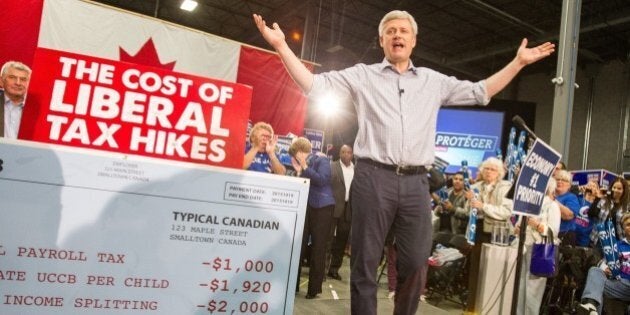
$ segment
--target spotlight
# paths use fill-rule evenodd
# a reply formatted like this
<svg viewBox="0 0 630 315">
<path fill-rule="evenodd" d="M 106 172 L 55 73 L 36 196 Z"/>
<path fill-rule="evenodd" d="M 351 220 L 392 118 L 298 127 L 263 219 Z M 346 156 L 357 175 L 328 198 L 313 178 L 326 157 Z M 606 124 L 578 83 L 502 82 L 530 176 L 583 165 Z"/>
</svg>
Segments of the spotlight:
<svg viewBox="0 0 630 315">
<path fill-rule="evenodd" d="M 340 105 L 340 101 L 337 96 L 331 95 L 327 95 L 318 100 L 318 108 L 321 114 L 325 115 L 323 116 L 329 117 L 333 116 L 336 112 Z"/>
<path fill-rule="evenodd" d="M 180 9 L 185 10 L 191 12 L 197 7 L 198 3 L 197 1 L 193 0 L 184 0 L 181 5 L 180 8 Z"/>
</svg>

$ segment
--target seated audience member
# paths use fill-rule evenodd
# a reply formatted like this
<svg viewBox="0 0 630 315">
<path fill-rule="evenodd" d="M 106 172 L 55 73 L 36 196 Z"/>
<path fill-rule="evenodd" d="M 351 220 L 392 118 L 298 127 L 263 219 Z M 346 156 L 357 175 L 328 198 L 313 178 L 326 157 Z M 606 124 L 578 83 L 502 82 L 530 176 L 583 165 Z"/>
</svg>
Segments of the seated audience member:
<svg viewBox="0 0 630 315">
<path fill-rule="evenodd" d="M 536 217 L 520 217 L 527 220 L 527 226 L 526 235 L 524 243 L 524 254 L 522 260 L 522 267 L 520 275 L 518 303 L 516 314 L 535 315 L 539 314 L 540 307 L 545 289 L 547 278 L 535 276 L 530 273 L 530 266 L 533 244 L 542 242 L 543 238 L 547 236 L 550 230 L 556 241 L 560 224 L 560 211 L 557 203 L 552 199 L 556 188 L 556 183 L 554 179 L 550 177 L 547 187 L 546 195 L 543 200 L 540 214 Z M 519 219 L 514 230 L 515 235 L 519 235 L 520 221 Z"/>
<path fill-rule="evenodd" d="M 565 170 L 560 170 L 556 172 L 555 179 L 557 183 L 555 199 L 559 206 L 561 213 L 561 220 L 559 236 L 562 242 L 561 244 L 565 246 L 576 246 L 575 227 L 575 217 L 579 214 L 580 206 L 577 196 L 570 192 L 572 177 L 570 173 Z"/>
<path fill-rule="evenodd" d="M 8 138 L 17 139 L 18 134 L 21 121 L 22 114 L 31 74 L 31 69 L 27 66 L 20 62 L 14 61 L 9 61 L 4 64 L 1 70 L 1 79 L 4 90 L 0 90 L 0 112 L 2 119 L 0 122 L 0 136 Z"/>
<path fill-rule="evenodd" d="M 462 173 L 456 173 L 452 179 L 452 186 L 448 192 L 448 199 L 443 206 L 445 210 L 453 212 L 452 222 L 452 232 L 455 234 L 465 234 L 468 221 L 468 212 L 465 207 L 466 203 L 466 199 L 464 193 L 464 177 Z"/>
<path fill-rule="evenodd" d="M 599 188 L 596 181 L 589 181 L 586 185 L 579 188 L 582 192 L 581 198 L 578 198 L 580 202 L 580 209 L 575 219 L 575 225 L 576 245 L 582 247 L 589 247 L 591 242 L 591 234 L 594 224 L 593 225 L 594 220 L 589 217 L 590 208 L 597 197 L 599 193 Z"/>
<path fill-rule="evenodd" d="M 602 306 L 604 297 L 630 302 L 630 214 L 625 213 L 620 220 L 620 224 L 623 229 L 623 238 L 617 242 L 617 247 L 619 252 L 618 261 L 621 273 L 619 279 L 612 279 L 608 277 L 612 274 L 607 266 L 605 271 L 598 267 L 591 267 L 589 270 L 584 290 L 582 296 L 581 304 L 578 307 L 578 314 L 586 314 L 593 315 L 602 314 Z"/>
<path fill-rule="evenodd" d="M 312 147 L 310 141 L 303 137 L 298 137 L 289 148 L 289 153 L 292 158 L 292 164 L 298 177 L 310 178 L 310 184 L 302 244 L 302 253 L 304 253 L 310 238 L 311 248 L 309 263 L 309 275 L 308 290 L 306 295 L 307 299 L 315 298 L 322 290 L 322 283 L 324 279 L 326 260 L 326 248 L 328 243 L 333 217 L 335 202 L 333 195 L 331 179 L 331 168 L 329 158 L 312 153 Z M 300 273 L 301 266 L 298 271 L 298 280 Z"/>
<path fill-rule="evenodd" d="M 448 199 L 444 200 L 435 209 L 436 214 L 440 217 L 440 222 L 444 217 L 449 222 L 448 231 L 454 234 L 464 234 L 465 232 L 468 221 L 468 214 L 465 207 L 466 203 L 466 200 L 464 192 L 464 173 L 459 172 L 451 177 L 452 183 L 452 187 L 448 189 Z M 439 226 L 444 226 L 441 222 Z"/>
<path fill-rule="evenodd" d="M 491 239 L 491 232 L 495 224 L 507 222 L 512 214 L 511 207 L 511 202 L 505 197 L 511 186 L 510 182 L 502 179 L 505 175 L 505 170 L 502 161 L 496 158 L 492 157 L 484 161 L 479 168 L 479 172 L 481 172 L 480 180 L 471 186 L 471 190 L 465 191 L 465 196 L 467 200 L 466 208 L 469 213 L 472 208 L 478 209 L 477 224 L 475 243 L 471 251 L 470 256 L 469 285 L 468 283 L 469 294 L 467 306 L 467 311 L 475 313 L 477 289 L 478 273 L 481 253 L 482 243 L 490 243 Z M 473 192 L 474 188 L 480 192 L 477 197 Z"/>
<path fill-rule="evenodd" d="M 602 223 L 609 219 L 613 222 L 616 232 L 616 238 L 620 240 L 623 236 L 623 229 L 621 225 L 621 217 L 626 213 L 628 213 L 630 205 L 630 192 L 628 189 L 628 185 L 625 179 L 618 176 L 609 187 L 607 194 L 595 200 L 589 210 L 589 217 L 593 220 L 593 224 Z M 597 231 L 591 232 L 591 240 L 595 242 L 597 241 Z"/>
<path fill-rule="evenodd" d="M 277 137 L 274 136 L 274 131 L 270 124 L 263 122 L 257 122 L 252 128 L 250 132 L 250 147 L 246 148 L 246 152 L 243 163 L 243 169 L 261 172 L 273 173 L 275 174 L 284 175 L 286 170 L 276 155 L 276 147 Z"/>
</svg>

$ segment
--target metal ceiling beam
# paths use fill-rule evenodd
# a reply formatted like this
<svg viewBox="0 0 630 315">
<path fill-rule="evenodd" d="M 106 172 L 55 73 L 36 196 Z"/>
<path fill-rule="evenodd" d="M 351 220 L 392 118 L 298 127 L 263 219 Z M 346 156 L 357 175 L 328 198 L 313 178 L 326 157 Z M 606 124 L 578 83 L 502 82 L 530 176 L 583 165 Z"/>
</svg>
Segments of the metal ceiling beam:
<svg viewBox="0 0 630 315">
<path fill-rule="evenodd" d="M 506 12 L 495 7 L 480 0 L 467 0 L 468 3 L 480 9 L 500 18 L 505 21 L 517 26 L 519 26 L 539 35 L 545 34 L 545 31 L 538 28 Z"/>
<path fill-rule="evenodd" d="M 469 56 L 446 61 L 445 65 L 453 66 L 478 60 L 486 58 L 489 56 L 515 51 L 515 46 L 511 45 L 497 48 L 489 51 L 477 52 Z M 580 34 L 582 34 L 616 25 L 625 24 L 630 22 L 630 16 L 613 20 L 584 27 L 580 29 Z M 603 59 L 593 52 L 585 49 L 579 49 L 580 53 L 591 59 L 599 62 L 603 62 Z M 558 39 L 558 35 L 550 35 L 536 42 L 557 41 Z"/>
<path fill-rule="evenodd" d="M 270 27 L 273 23 L 284 19 L 288 17 L 292 17 L 296 16 L 300 12 L 304 12 L 305 8 L 309 1 L 299 0 L 289 0 L 289 1 L 268 14 L 261 12 L 254 12 L 252 13 L 262 14 L 263 19 L 265 20 Z M 258 41 L 262 37 L 257 30 L 253 35 L 245 40 L 249 43 Z M 285 10 L 290 7 L 292 9 Z M 251 25 L 254 25 L 253 21 Z"/>
</svg>

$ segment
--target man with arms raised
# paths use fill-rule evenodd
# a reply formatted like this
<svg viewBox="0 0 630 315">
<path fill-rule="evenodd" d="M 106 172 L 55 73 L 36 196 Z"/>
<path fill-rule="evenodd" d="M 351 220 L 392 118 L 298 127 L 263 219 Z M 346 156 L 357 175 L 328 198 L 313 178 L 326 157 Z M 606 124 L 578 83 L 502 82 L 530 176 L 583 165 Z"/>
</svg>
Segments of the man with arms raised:
<svg viewBox="0 0 630 315">
<path fill-rule="evenodd" d="M 428 179 L 425 166 L 431 165 L 434 159 L 434 144 L 438 110 L 441 105 L 484 105 L 510 82 L 523 67 L 550 55 L 554 50 L 554 45 L 549 42 L 533 48 L 526 48 L 527 40 L 523 39 L 516 56 L 508 65 L 487 79 L 477 82 L 461 81 L 426 68 L 414 66 L 410 59 L 419 29 L 414 19 L 408 12 L 395 10 L 386 14 L 379 24 L 379 42 L 386 58 L 380 63 L 370 65 L 358 64 L 344 70 L 312 75 L 287 45 L 284 34 L 276 22 L 271 29 L 258 14 L 253 16 L 256 25 L 264 38 L 278 53 L 289 73 L 302 90 L 314 96 L 330 92 L 353 99 L 359 122 L 354 154 L 358 158 L 351 190 L 352 208 L 351 306 L 352 314 L 376 314 L 376 272 L 387 232 L 392 228 L 398 245 L 398 280 L 394 314 L 412 314 L 416 311 L 431 243 L 431 211 Z"/>
</svg>

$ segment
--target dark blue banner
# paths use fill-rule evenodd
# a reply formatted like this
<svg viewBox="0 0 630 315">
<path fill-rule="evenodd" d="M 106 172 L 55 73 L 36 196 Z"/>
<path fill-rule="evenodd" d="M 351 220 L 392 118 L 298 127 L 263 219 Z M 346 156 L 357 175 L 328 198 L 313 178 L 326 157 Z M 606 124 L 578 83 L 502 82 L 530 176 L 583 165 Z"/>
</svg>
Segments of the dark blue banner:
<svg viewBox="0 0 630 315">
<path fill-rule="evenodd" d="M 601 189 L 608 189 L 610 185 L 618 176 L 618 175 L 612 172 L 602 169 L 596 169 L 592 170 L 587 170 L 571 171 L 572 175 L 572 185 L 576 185 L 581 186 L 586 185 L 589 181 L 596 181 Z"/>
<path fill-rule="evenodd" d="M 545 143 L 538 139 L 534 144 L 527 156 L 518 177 L 514 194 L 514 213 L 518 214 L 535 216 L 539 215 L 549 178 L 555 169 L 556 164 L 560 161 L 561 155 L 555 151 Z"/>
<path fill-rule="evenodd" d="M 310 141 L 312 145 L 312 149 L 313 153 L 320 152 L 324 152 L 323 148 L 324 138 L 324 132 L 321 130 L 312 129 L 304 128 L 304 137 L 310 140 Z"/>
</svg>

